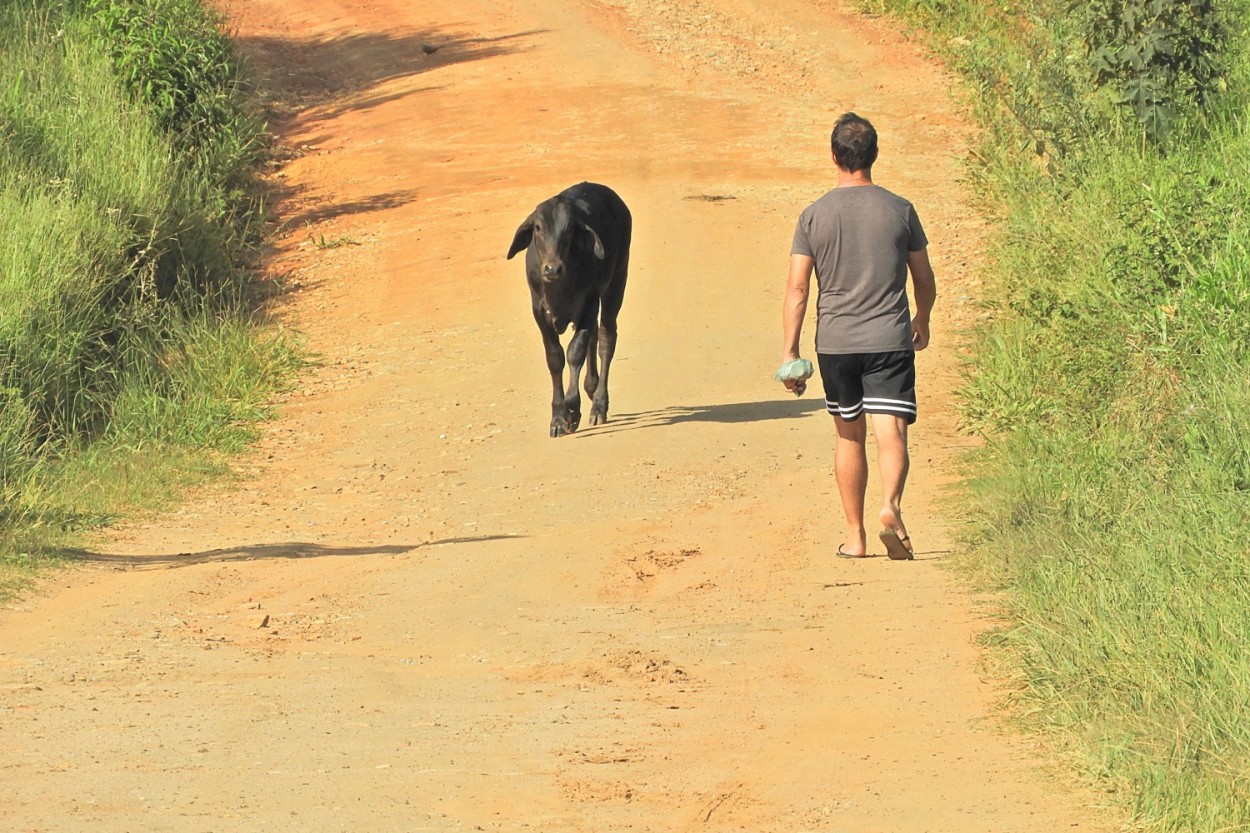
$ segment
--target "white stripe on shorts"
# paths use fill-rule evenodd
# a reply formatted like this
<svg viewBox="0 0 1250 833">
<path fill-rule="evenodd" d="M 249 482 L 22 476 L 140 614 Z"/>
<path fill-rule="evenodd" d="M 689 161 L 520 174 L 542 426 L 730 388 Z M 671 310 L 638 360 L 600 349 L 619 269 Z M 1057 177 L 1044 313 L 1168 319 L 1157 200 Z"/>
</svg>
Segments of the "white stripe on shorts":
<svg viewBox="0 0 1250 833">
<path fill-rule="evenodd" d="M 864 402 L 862 401 L 850 407 L 842 407 L 836 402 L 832 402 L 826 399 L 825 402 L 828 413 L 840 416 L 845 420 L 853 420 L 859 416 L 863 411 L 864 407 Z"/>
<path fill-rule="evenodd" d="M 904 414 L 913 416 L 917 415 L 917 404 L 908 401 L 874 397 L 865 397 L 863 403 L 865 408 L 871 411 L 881 411 Z"/>
</svg>

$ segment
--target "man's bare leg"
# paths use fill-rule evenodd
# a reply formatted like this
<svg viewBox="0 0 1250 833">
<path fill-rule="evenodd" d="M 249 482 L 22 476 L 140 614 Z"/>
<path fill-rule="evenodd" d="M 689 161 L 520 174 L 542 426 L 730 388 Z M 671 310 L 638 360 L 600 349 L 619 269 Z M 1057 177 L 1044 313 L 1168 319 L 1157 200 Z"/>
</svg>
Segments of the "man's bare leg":
<svg viewBox="0 0 1250 833">
<path fill-rule="evenodd" d="M 904 417 L 875 413 L 871 415 L 877 445 L 877 456 L 883 495 L 883 505 L 879 515 L 880 522 L 887 529 L 894 529 L 908 550 L 912 549 L 902 517 L 901 502 L 910 464 L 907 442 L 908 425 Z"/>
<path fill-rule="evenodd" d="M 863 518 L 868 469 L 865 444 L 867 431 L 866 420 L 862 418 L 852 421 L 847 421 L 835 415 L 837 427 L 837 442 L 835 450 L 835 475 L 846 519 L 846 537 L 840 548 L 841 554 L 849 556 L 861 556 L 867 553 Z"/>
</svg>

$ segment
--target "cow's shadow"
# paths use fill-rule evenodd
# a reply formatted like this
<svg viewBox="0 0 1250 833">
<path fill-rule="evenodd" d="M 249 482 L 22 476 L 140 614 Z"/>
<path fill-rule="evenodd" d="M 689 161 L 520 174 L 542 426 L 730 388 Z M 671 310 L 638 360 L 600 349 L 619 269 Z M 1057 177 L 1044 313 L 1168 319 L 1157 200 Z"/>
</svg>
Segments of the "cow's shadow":
<svg viewBox="0 0 1250 833">
<path fill-rule="evenodd" d="M 303 559 L 329 557 L 359 557 L 397 555 L 413 552 L 420 549 L 445 545 L 476 543 L 518 538 L 514 535 L 485 535 L 438 539 L 412 544 L 396 544 L 365 546 L 330 546 L 307 542 L 290 542 L 224 547 L 205 551 L 150 554 L 115 554 L 76 549 L 61 550 L 58 554 L 65 559 L 89 563 L 109 564 L 119 568 L 138 569 L 149 567 L 173 567 L 212 563 L 246 562 L 279 559 Z"/>
<path fill-rule="evenodd" d="M 826 411 L 822 399 L 810 399 L 771 400 L 765 401 L 696 406 L 684 406 L 678 405 L 647 411 L 611 415 L 608 424 L 573 435 L 589 437 L 619 430 L 632 430 L 668 426 L 691 422 L 701 423 L 738 424 L 766 421 L 783 420 L 803 418 L 813 413 Z"/>
</svg>

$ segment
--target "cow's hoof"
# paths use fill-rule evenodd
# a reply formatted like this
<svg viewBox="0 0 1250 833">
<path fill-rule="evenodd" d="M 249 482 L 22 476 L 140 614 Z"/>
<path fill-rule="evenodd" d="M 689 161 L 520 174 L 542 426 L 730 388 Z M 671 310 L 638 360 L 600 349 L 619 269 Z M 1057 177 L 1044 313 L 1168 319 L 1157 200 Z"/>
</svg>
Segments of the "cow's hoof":
<svg viewBox="0 0 1250 833">
<path fill-rule="evenodd" d="M 574 433 L 577 429 L 580 421 L 580 414 L 576 419 L 564 418 L 553 419 L 550 429 L 550 436 L 554 438 Z"/>
<path fill-rule="evenodd" d="M 605 424 L 608 422 L 607 414 L 597 410 L 592 410 L 589 417 L 589 425 L 594 426 Z"/>
</svg>

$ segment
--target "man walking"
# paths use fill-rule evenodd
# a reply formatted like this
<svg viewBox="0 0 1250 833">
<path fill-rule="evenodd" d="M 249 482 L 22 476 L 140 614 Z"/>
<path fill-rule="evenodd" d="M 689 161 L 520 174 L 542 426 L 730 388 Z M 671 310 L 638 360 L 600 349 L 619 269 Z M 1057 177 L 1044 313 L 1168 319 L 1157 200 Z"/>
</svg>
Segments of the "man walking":
<svg viewBox="0 0 1250 833">
<path fill-rule="evenodd" d="M 835 475 L 846 519 L 846 536 L 835 552 L 839 557 L 854 558 L 867 556 L 863 514 L 868 472 L 865 412 L 871 417 L 884 500 L 878 516 L 884 530 L 879 534 L 891 559 L 911 560 L 914 551 L 902 517 L 901 502 L 909 466 L 907 431 L 917 418 L 914 353 L 928 345 L 930 313 L 936 298 L 935 278 L 927 253 L 927 239 L 914 208 L 908 201 L 872 183 L 871 170 L 878 152 L 876 131 L 868 121 L 851 112 L 837 120 L 831 136 L 832 155 L 838 174 L 837 186 L 802 212 L 794 235 L 783 312 L 783 364 L 798 359 L 801 330 L 805 317 L 813 268 L 818 281 L 816 352 L 828 410 L 836 422 Z M 785 378 L 786 389 L 801 394 L 804 380 Z M 913 282 L 915 314 L 908 307 L 907 274 Z"/>
</svg>

